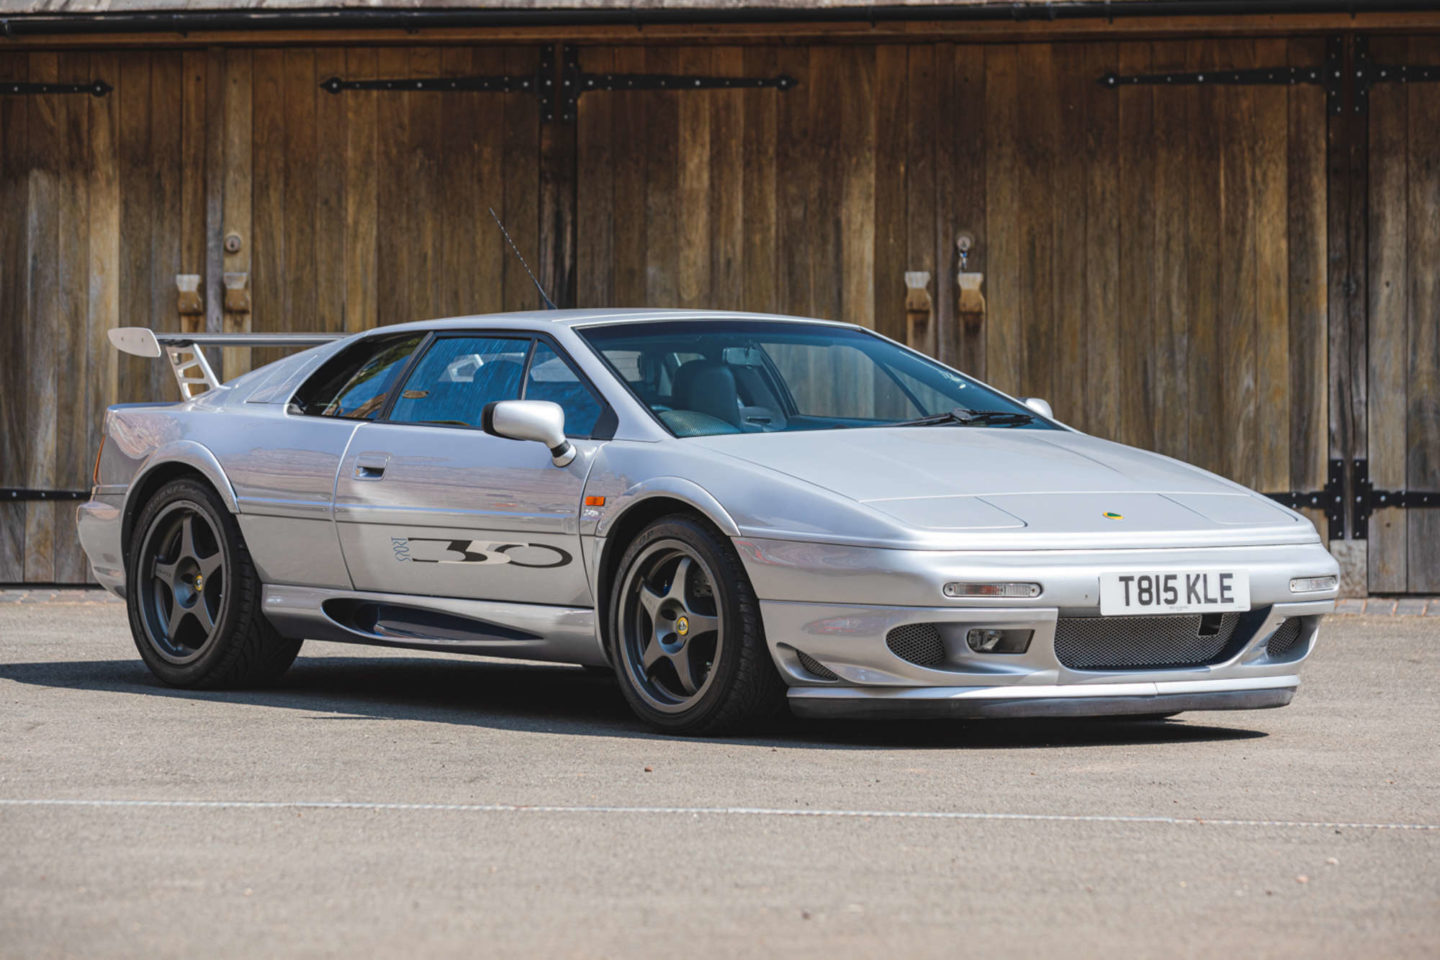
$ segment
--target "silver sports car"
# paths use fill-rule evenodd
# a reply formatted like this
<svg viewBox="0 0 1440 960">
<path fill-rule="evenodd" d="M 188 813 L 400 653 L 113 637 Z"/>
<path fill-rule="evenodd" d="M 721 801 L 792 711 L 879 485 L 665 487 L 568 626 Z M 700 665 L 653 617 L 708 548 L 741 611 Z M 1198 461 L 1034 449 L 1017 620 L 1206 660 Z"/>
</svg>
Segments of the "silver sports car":
<svg viewBox="0 0 1440 960">
<path fill-rule="evenodd" d="M 1157 716 L 1192 710 L 1276 707 L 1288 703 L 1337 589 L 1337 566 L 1304 516 L 1203 470 L 1066 428 L 1040 399 L 1017 400 L 869 330 L 842 323 L 738 313 L 587 310 L 479 316 L 391 326 L 348 337 L 184 335 L 121 327 L 110 336 L 123 351 L 171 360 L 185 401 L 112 406 L 78 531 L 99 582 L 125 598 L 139 655 L 162 681 L 182 687 L 252 686 L 280 676 L 305 638 L 575 663 L 613 671 L 636 714 L 663 729 L 704 735 L 762 722 L 784 706 L 803 716 Z M 311 348 L 220 385 L 203 348 L 283 344 Z"/>
</svg>

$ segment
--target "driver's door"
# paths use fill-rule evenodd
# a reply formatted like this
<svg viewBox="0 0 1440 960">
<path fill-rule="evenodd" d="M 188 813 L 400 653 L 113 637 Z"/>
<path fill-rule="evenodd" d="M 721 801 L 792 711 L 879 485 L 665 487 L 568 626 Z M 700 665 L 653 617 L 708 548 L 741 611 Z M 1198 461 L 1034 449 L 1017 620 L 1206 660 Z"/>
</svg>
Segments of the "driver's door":
<svg viewBox="0 0 1440 960">
<path fill-rule="evenodd" d="M 554 376 L 554 348 L 544 341 L 500 334 L 467 334 L 437 337 L 407 376 L 383 421 L 362 425 L 356 432 L 341 464 L 335 495 L 335 517 L 343 551 L 355 588 L 365 591 L 586 607 L 593 603 L 581 560 L 578 521 L 582 491 L 593 445 L 584 439 L 594 422 L 581 396 L 593 396 L 577 376 L 567 417 L 581 453 L 569 466 L 557 469 L 544 445 L 495 437 L 478 428 L 486 403 L 546 393 L 536 382 Z"/>
</svg>

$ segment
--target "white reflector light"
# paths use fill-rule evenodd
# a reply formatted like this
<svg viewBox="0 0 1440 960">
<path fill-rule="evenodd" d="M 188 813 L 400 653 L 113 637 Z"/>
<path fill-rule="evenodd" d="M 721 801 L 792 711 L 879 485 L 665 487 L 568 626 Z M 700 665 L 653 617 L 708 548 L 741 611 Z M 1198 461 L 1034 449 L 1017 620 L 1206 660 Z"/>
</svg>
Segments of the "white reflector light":
<svg viewBox="0 0 1440 960">
<path fill-rule="evenodd" d="M 1038 597 L 1042 591 L 1041 584 L 1029 582 L 952 582 L 944 585 L 943 592 L 945 596 L 954 598 L 971 597 L 1027 598 Z"/>
<path fill-rule="evenodd" d="M 1337 577 L 1333 575 L 1324 576 L 1297 578 L 1291 579 L 1289 584 L 1291 593 L 1323 592 L 1333 590 L 1337 587 Z"/>
</svg>

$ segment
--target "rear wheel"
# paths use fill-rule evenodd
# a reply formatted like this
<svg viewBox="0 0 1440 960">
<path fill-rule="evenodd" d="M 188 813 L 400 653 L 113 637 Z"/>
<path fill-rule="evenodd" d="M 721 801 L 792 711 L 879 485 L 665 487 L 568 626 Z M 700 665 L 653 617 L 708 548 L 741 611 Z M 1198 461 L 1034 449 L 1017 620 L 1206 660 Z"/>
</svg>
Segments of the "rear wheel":
<svg viewBox="0 0 1440 960">
<path fill-rule="evenodd" d="M 143 508 L 135 526 L 137 544 L 130 554 L 127 575 L 127 605 L 133 637 L 142 658 L 154 674 L 169 685 L 193 688 L 239 687 L 263 684 L 276 678 L 292 664 L 302 642 L 281 637 L 261 613 L 261 585 L 236 521 L 210 487 L 191 478 L 166 483 Z"/>
<path fill-rule="evenodd" d="M 624 552 L 612 590 L 608 636 L 622 691 L 637 715 L 660 728 L 680 733 L 714 735 L 754 726 L 772 718 L 784 703 L 785 686 L 775 669 L 763 634 L 757 601 L 738 558 L 724 539 L 692 517 L 681 515 L 662 518 L 646 528 Z"/>
</svg>

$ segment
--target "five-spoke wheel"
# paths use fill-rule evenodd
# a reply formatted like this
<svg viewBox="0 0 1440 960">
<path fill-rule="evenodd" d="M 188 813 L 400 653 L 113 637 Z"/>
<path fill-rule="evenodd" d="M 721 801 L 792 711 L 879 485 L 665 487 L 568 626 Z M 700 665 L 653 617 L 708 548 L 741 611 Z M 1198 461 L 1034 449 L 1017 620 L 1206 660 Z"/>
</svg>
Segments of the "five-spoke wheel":
<svg viewBox="0 0 1440 960">
<path fill-rule="evenodd" d="M 301 641 L 280 636 L 261 612 L 261 584 L 236 521 L 214 490 L 198 479 L 184 478 L 165 484 L 141 507 L 127 554 L 127 605 L 136 646 L 150 670 L 167 683 L 184 687 L 233 687 L 264 683 L 281 675 L 297 655 Z"/>
<path fill-rule="evenodd" d="M 688 733 L 713 734 L 763 722 L 783 703 L 784 686 L 776 671 L 761 629 L 758 605 L 743 568 L 728 541 L 699 519 L 679 514 L 656 521 L 631 542 L 621 560 L 613 585 L 607 634 L 621 689 L 639 716 L 663 728 Z"/>
</svg>

